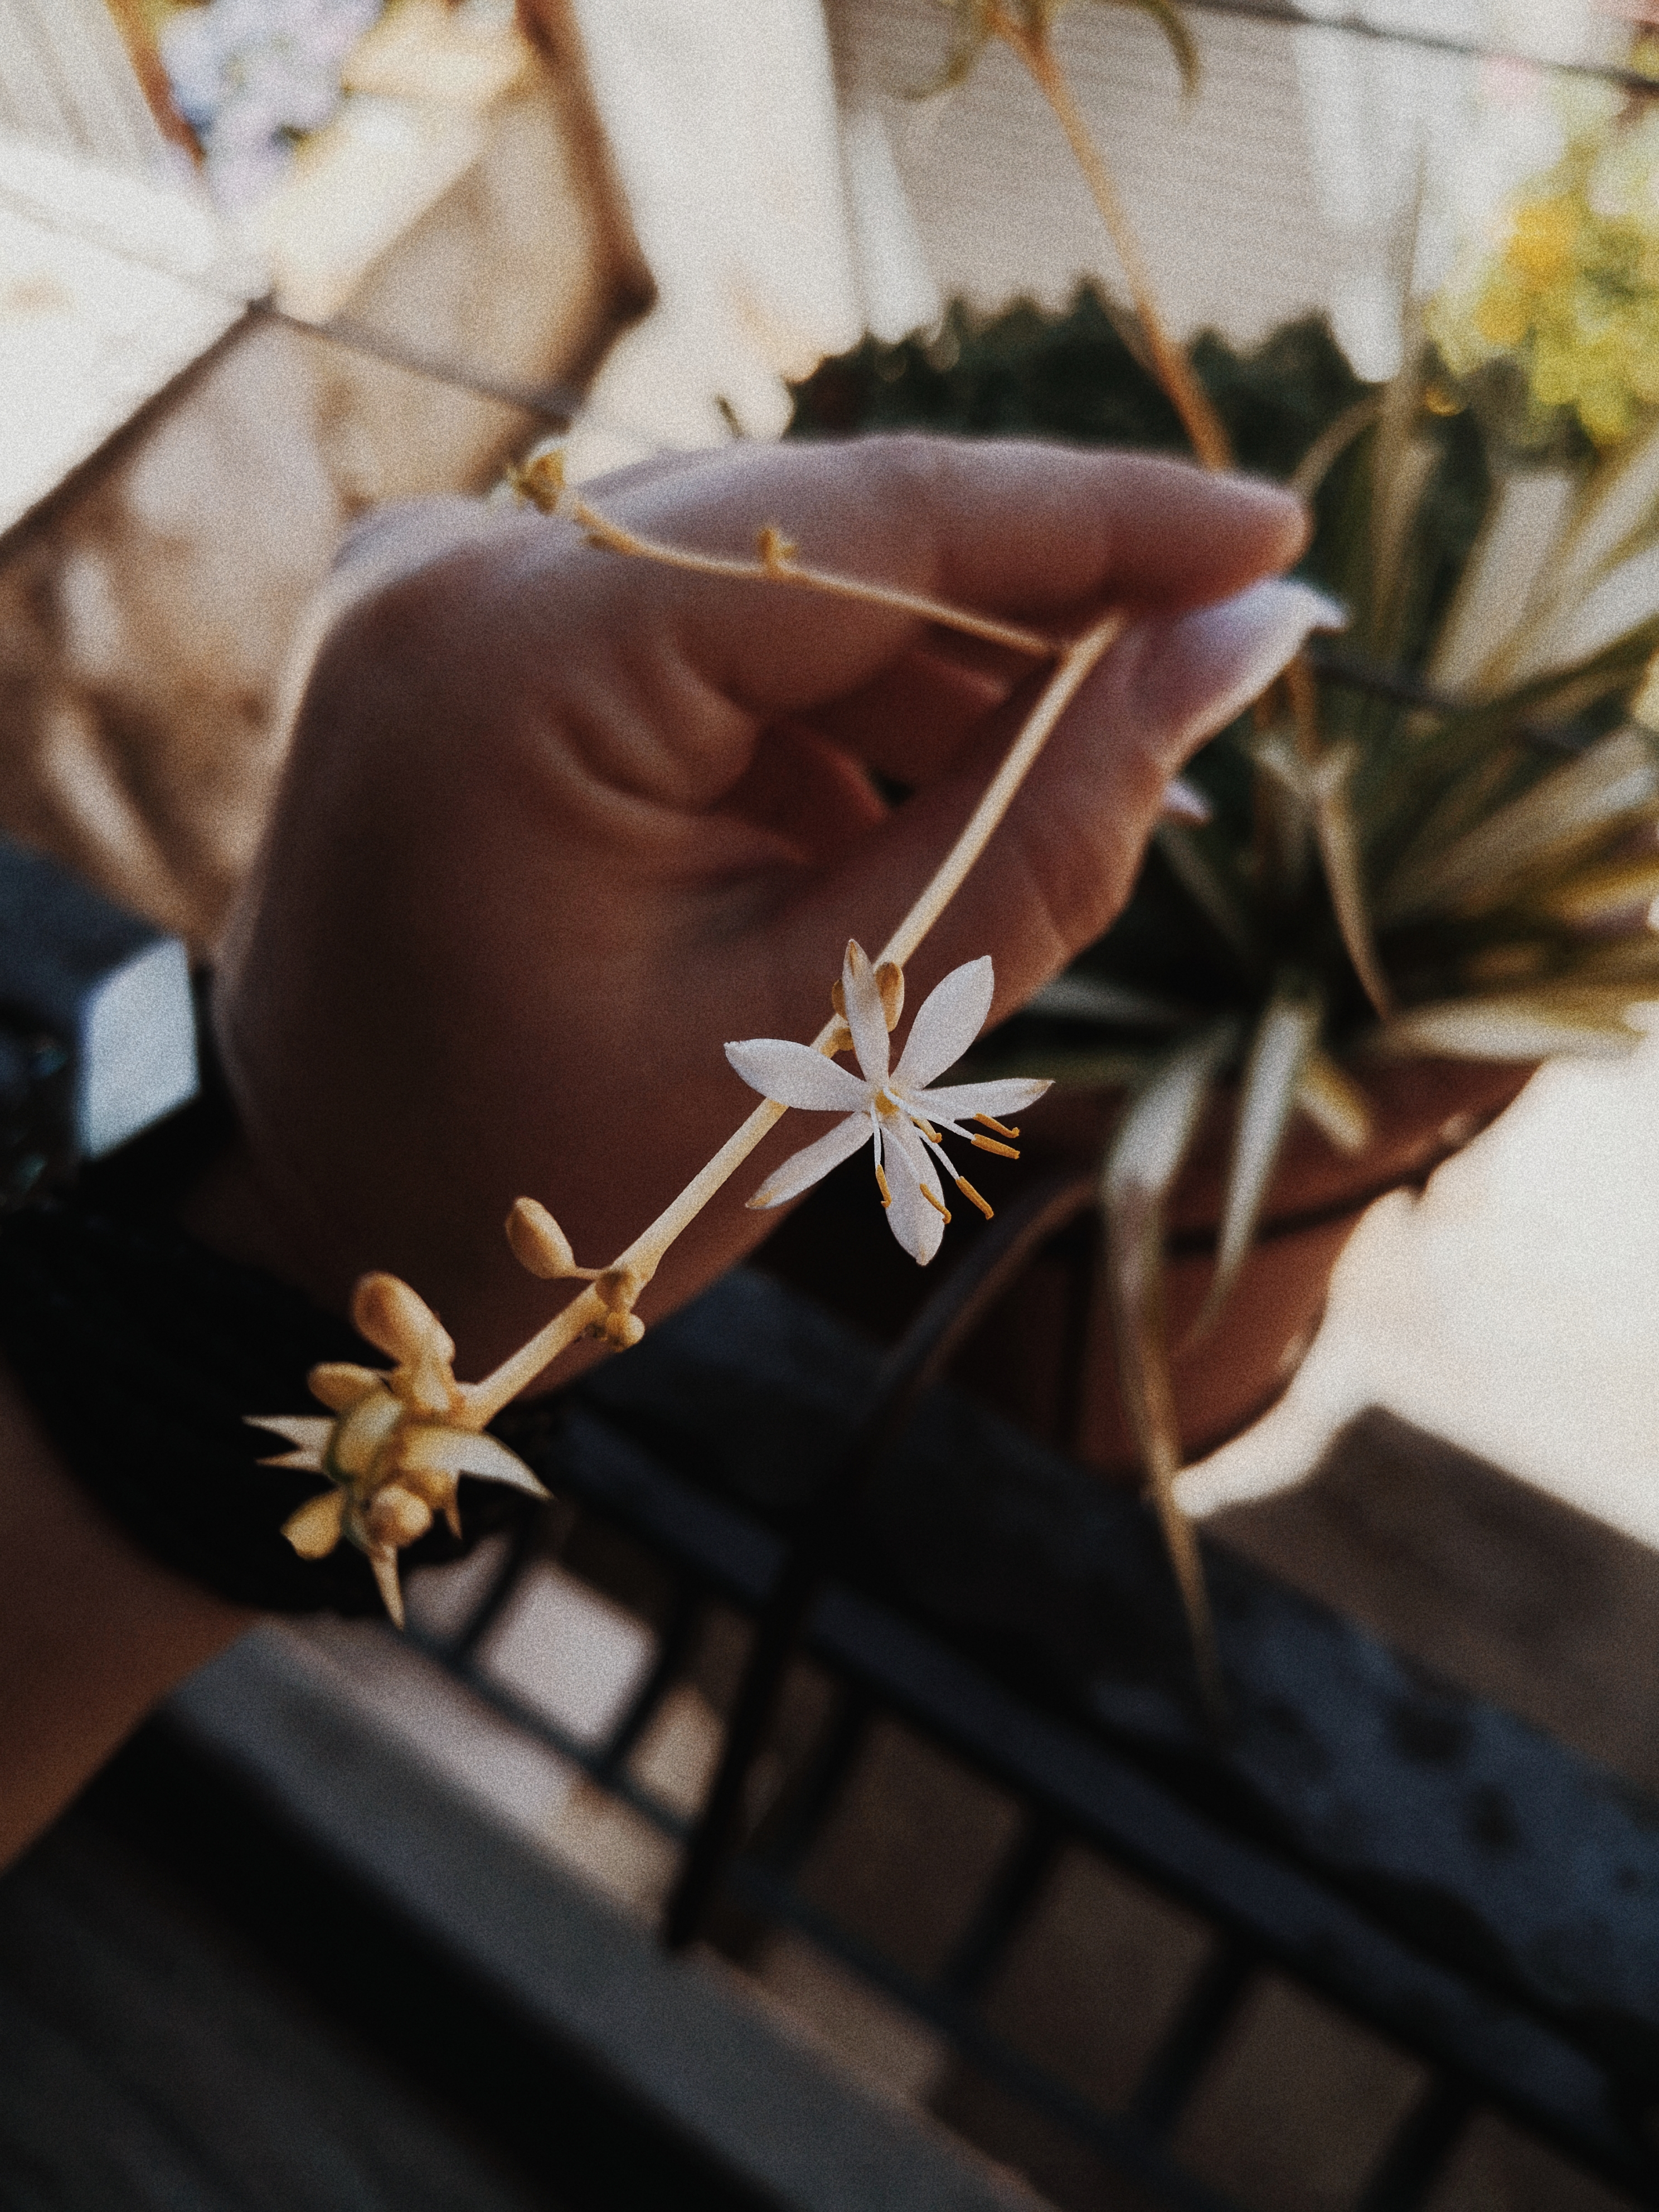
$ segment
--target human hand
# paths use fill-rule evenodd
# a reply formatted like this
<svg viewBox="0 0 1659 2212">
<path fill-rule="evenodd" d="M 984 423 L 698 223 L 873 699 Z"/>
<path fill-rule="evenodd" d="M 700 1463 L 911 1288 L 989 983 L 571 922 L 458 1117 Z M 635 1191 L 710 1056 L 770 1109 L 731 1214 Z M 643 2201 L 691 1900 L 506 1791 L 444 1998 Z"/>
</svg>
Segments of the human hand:
<svg viewBox="0 0 1659 2212">
<path fill-rule="evenodd" d="M 875 948 L 927 879 L 975 803 L 1038 682 L 1028 662 L 878 608 L 776 586 L 697 578 L 594 549 L 565 522 L 442 502 L 385 526 L 366 565 L 384 564 L 326 635 L 311 672 L 273 824 L 220 965 L 216 1022 L 245 1134 L 241 1154 L 202 1202 L 200 1224 L 341 1306 L 361 1270 L 384 1267 L 413 1282 L 458 1338 L 464 1376 L 495 1361 L 547 1317 L 550 1297 L 508 1255 L 501 1223 L 520 1193 L 549 1206 L 587 1264 L 607 1262 L 677 1192 L 754 1104 L 720 1049 L 728 1038 L 815 1033 L 849 935 Z M 1006 1013 L 1108 926 L 1126 896 L 1168 777 L 1283 665 L 1317 615 L 1312 595 L 1292 585 L 1249 586 L 1297 556 L 1306 526 L 1297 503 L 1268 487 L 1144 457 L 914 439 L 733 451 L 587 491 L 610 516 L 658 539 L 746 556 L 760 524 L 778 522 L 816 567 L 885 580 L 1066 635 L 1115 604 L 1134 619 L 1066 713 L 992 844 L 910 969 L 910 1005 L 958 961 L 991 953 Z M 774 1224 L 742 1203 L 774 1164 L 818 1128 L 779 1130 L 671 1254 L 639 1309 L 647 1322 L 742 1255 Z M 872 778 L 914 794 L 890 805 Z"/>
</svg>

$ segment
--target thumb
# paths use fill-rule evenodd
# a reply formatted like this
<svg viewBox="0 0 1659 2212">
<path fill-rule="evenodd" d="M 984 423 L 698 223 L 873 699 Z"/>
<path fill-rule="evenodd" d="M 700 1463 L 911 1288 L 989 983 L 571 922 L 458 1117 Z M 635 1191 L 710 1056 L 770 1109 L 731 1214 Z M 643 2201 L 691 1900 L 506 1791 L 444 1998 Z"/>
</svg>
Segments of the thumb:
<svg viewBox="0 0 1659 2212">
<path fill-rule="evenodd" d="M 991 953 L 998 977 L 994 1018 L 1011 1011 L 1109 926 L 1126 901 L 1171 775 L 1273 681 L 1314 630 L 1343 628 L 1346 616 L 1334 601 L 1301 582 L 1272 580 L 1184 615 L 1145 617 L 1133 625 L 1079 690 L 999 828 L 913 963 L 913 992 L 963 961 Z M 853 934 L 873 947 L 892 929 L 948 851 L 1042 686 L 1025 691 L 939 781 L 910 800 L 817 884 L 795 916 L 799 957 L 819 966 Z"/>
</svg>

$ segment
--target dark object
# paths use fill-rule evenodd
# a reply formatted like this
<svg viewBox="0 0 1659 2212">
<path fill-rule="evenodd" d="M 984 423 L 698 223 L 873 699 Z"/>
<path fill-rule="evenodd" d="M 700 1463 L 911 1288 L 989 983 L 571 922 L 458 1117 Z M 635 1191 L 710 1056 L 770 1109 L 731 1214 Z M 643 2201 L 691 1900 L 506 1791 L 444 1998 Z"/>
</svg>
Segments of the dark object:
<svg viewBox="0 0 1659 2212">
<path fill-rule="evenodd" d="M 106 1155 L 191 1098 L 198 1086 L 194 1011 L 187 957 L 182 944 L 110 902 L 56 862 L 0 837 L 0 1192 L 14 1200 L 68 1172 L 76 1160 Z"/>
<path fill-rule="evenodd" d="M 366 1557 L 344 1541 L 324 1561 L 301 1561 L 280 1532 L 286 1517 L 324 1486 L 322 1477 L 258 1463 L 287 1449 L 279 1438 L 248 1425 L 248 1413 L 307 1412 L 307 1371 L 324 1359 L 385 1364 L 348 1324 L 275 1278 L 212 1253 L 178 1227 L 172 1211 L 232 1133 L 229 1104 L 210 1072 L 204 1096 L 82 1175 L 73 1188 L 24 1208 L 0 1224 L 0 1351 L 64 1461 L 110 1516 L 151 1555 L 235 1603 L 279 1613 L 379 1613 L 382 1605 Z M 498 1486 L 463 1482 L 464 1541 L 439 1523 L 404 1555 L 411 1565 L 453 1560 L 516 1512 Z"/>
</svg>

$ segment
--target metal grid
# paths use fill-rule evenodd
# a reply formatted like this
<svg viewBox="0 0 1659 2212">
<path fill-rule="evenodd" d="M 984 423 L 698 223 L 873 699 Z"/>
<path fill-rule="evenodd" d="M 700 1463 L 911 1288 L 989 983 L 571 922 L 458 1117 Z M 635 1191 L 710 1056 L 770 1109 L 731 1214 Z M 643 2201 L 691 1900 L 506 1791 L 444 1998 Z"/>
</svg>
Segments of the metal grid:
<svg viewBox="0 0 1659 2212">
<path fill-rule="evenodd" d="M 1088 1510 L 1120 1551 L 1116 1583 L 1097 1593 L 1132 1644 L 1155 1647 L 1154 1678 L 1176 1723 L 1136 1740 L 1122 1717 L 1147 1683 L 1130 1681 L 1120 1711 L 1097 1682 L 1092 1718 L 963 1645 L 961 1614 L 914 1551 L 896 1571 L 879 1509 L 896 1485 L 943 1516 L 963 1507 L 938 1486 L 938 1468 L 968 1458 L 991 1483 L 985 1534 L 998 1542 L 996 1489 L 1029 1503 L 1034 1468 L 1065 1466 L 929 1384 L 1000 1288 L 1090 1198 L 1084 1178 L 1054 1182 L 997 1220 L 878 1371 L 860 1341 L 777 1286 L 741 1277 L 556 1407 L 508 1416 L 514 1443 L 540 1466 L 579 1526 L 623 1533 L 632 1559 L 663 1581 L 654 1662 L 603 1742 L 585 1742 L 504 1689 L 479 1652 L 550 1530 L 526 1525 L 462 1626 L 425 1647 L 473 1691 L 670 1838 L 680 1855 L 663 1932 L 671 1946 L 719 1933 L 730 1917 L 799 1932 L 951 2045 L 979 2074 L 1066 2131 L 1158 2203 L 1217 2211 L 1233 2201 L 1179 2159 L 1172 2139 L 1217 2066 L 1248 1999 L 1272 1976 L 1287 1975 L 1419 2063 L 1425 2084 L 1352 2201 L 1360 2212 L 1427 2205 L 1479 2113 L 1495 2110 L 1638 2203 L 1659 2202 L 1659 1981 L 1633 2007 L 1628 1987 L 1549 1988 L 1527 1900 L 1492 1900 L 1468 1811 L 1500 1787 L 1447 1753 L 1457 1737 L 1485 1732 L 1515 1830 L 1578 1867 L 1599 1851 L 1588 1947 L 1615 1958 L 1652 1949 L 1659 1893 L 1659 1838 L 1604 1777 L 1474 1700 L 1435 1692 L 1414 1723 L 1445 1769 L 1427 1861 L 1445 1893 L 1424 1914 L 1328 1850 L 1314 1821 L 1300 1834 L 1293 1789 L 1271 1822 L 1236 1789 L 1253 1729 L 1270 1704 L 1328 1711 L 1336 1679 L 1335 1735 L 1361 1740 L 1381 1709 L 1398 1740 L 1407 1674 L 1358 1632 L 1218 1554 L 1211 1562 L 1236 1717 L 1232 1742 L 1209 1731 L 1196 1708 L 1178 1613 L 1150 1525 L 1133 1499 L 1096 1492 Z M 1068 1850 L 1082 1846 L 1175 1899 L 1211 1929 L 1207 1954 L 1129 2096 L 1107 2103 L 1040 2064 L 989 2021 L 984 2002 Z M 941 1967 L 919 1974 L 811 1895 L 802 1869 L 842 1805 L 876 1726 L 896 1718 L 1012 1798 L 1019 1820 Z M 672 1690 L 685 1679 L 700 1625 L 714 1608 L 734 1609 L 754 1626 L 717 1772 L 693 1821 L 641 1782 L 630 1763 Z M 803 1664 L 831 1686 L 821 1715 L 763 1820 L 749 1811 L 757 1759 L 776 1756 L 779 1701 Z M 752 1403 L 740 1458 L 795 1470 L 767 1501 L 741 1469 L 725 1465 L 738 1340 Z M 1409 1750 L 1357 1773 L 1362 1816 L 1423 1784 Z M 836 1425 L 824 1410 L 833 1398 L 863 1410 Z"/>
</svg>

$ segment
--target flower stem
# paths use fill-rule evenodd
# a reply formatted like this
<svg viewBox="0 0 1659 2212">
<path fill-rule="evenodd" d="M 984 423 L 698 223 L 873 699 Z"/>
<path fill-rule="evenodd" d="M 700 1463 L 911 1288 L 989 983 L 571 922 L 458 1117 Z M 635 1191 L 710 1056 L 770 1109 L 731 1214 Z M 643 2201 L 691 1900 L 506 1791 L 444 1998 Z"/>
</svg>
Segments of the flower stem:
<svg viewBox="0 0 1659 2212">
<path fill-rule="evenodd" d="M 559 510 L 585 532 L 590 541 L 610 550 L 696 574 L 734 579 L 783 583 L 895 611 L 1040 659 L 1052 657 L 1060 650 L 1060 641 L 1042 632 L 978 615 L 921 593 L 808 567 L 787 556 L 746 559 L 695 552 L 643 538 L 617 524 L 577 496 Z"/>
<path fill-rule="evenodd" d="M 994 28 L 1020 58 L 1060 124 L 1109 234 L 1124 273 L 1158 381 L 1178 413 L 1197 457 L 1208 469 L 1230 468 L 1233 457 L 1226 431 L 1181 347 L 1170 337 L 1159 313 L 1149 269 L 1109 169 L 1087 126 L 1072 87 L 1054 52 L 1046 27 L 1033 27 L 998 9 Z"/>
<path fill-rule="evenodd" d="M 1121 635 L 1126 617 L 1113 612 L 1066 647 L 1033 709 L 952 846 L 888 941 L 875 964 L 891 960 L 902 967 L 917 950 L 984 850 L 1057 723 L 1090 672 Z M 668 1249 L 788 1110 L 769 1100 L 757 1108 L 661 1214 L 611 1264 L 612 1270 L 630 1272 L 647 1282 Z M 494 1371 L 477 1383 L 462 1386 L 468 1425 L 480 1429 L 607 1311 L 596 1291 L 582 1291 Z M 847 1035 L 842 1021 L 832 1018 L 812 1042 L 815 1050 L 830 1051 Z"/>
</svg>

